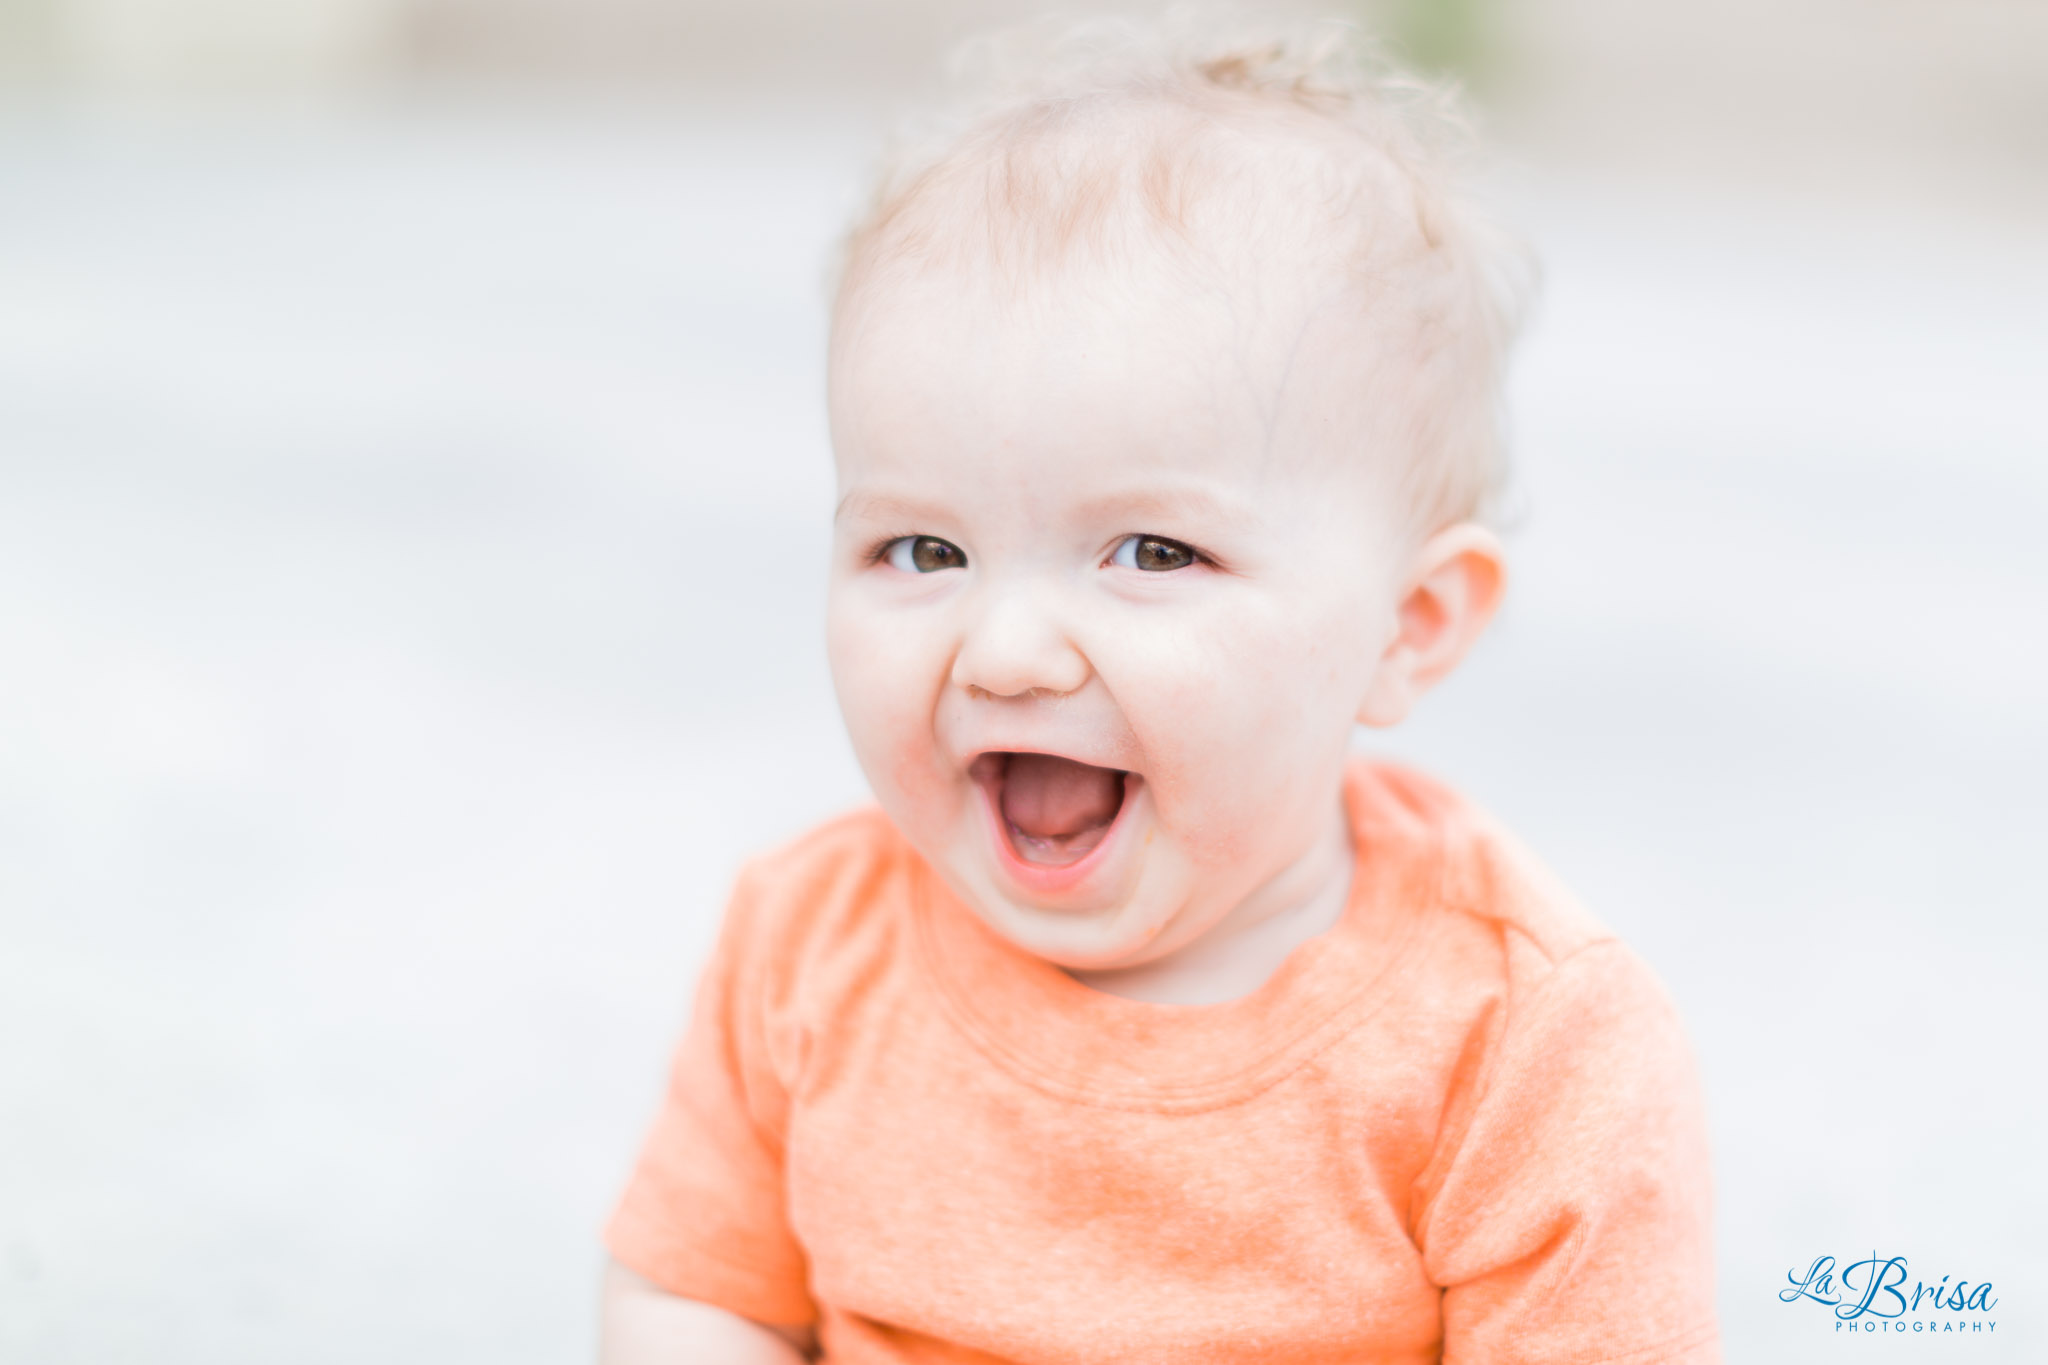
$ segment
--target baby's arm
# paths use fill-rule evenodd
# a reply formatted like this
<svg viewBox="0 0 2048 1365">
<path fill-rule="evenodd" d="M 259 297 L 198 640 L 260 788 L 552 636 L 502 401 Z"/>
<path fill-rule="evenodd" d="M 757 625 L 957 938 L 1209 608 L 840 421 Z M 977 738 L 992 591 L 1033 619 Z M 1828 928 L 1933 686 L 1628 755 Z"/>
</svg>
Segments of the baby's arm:
<svg viewBox="0 0 2048 1365">
<path fill-rule="evenodd" d="M 800 1365 L 818 1351 L 805 1254 L 786 1217 L 783 1142 L 789 1102 L 762 1010 L 775 981 L 767 974 L 790 959 L 776 933 L 780 904 L 761 907 L 762 869 L 752 864 L 740 877 L 714 949 L 700 977 L 689 1026 L 673 1060 L 669 1086 L 604 1238 L 612 1257 L 602 1285 L 600 1359 L 607 1365 Z"/>
<path fill-rule="evenodd" d="M 711 1305 L 673 1295 L 613 1260 L 607 1265 L 602 1292 L 600 1365 L 798 1365 L 810 1359 L 815 1349 L 814 1333 L 808 1328 L 768 1326 Z"/>
<path fill-rule="evenodd" d="M 1442 1287 L 1445 1365 L 1626 1360 L 1635 1365 L 1720 1365 L 1714 1310 L 1710 1161 L 1694 1063 L 1674 1007 L 1647 967 L 1615 941 L 1606 939 L 1566 956 L 1522 998 L 1509 1002 L 1498 1041 L 1470 1075 L 1476 1088 L 1447 1105 L 1454 1155 L 1417 1223 L 1431 1276 Z"/>
</svg>

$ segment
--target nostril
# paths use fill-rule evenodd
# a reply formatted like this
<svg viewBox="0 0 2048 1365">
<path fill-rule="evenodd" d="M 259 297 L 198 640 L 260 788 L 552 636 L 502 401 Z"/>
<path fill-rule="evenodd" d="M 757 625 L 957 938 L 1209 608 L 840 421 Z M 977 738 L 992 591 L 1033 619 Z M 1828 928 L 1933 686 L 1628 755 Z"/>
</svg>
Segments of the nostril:
<svg viewBox="0 0 2048 1365">
<path fill-rule="evenodd" d="M 1078 650 L 1063 641 L 1030 651 L 999 653 L 985 649 L 961 651 L 951 672 L 951 682 L 977 698 L 1002 699 L 1022 698 L 1057 699 L 1078 691 L 1092 675 L 1092 668 Z"/>
</svg>

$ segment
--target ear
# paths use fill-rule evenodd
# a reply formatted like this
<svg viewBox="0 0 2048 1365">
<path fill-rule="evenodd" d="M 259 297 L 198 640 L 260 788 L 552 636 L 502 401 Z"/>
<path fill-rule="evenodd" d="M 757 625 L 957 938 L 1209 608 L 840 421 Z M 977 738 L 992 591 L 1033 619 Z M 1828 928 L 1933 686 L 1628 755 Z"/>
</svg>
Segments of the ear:
<svg viewBox="0 0 2048 1365">
<path fill-rule="evenodd" d="M 1382 656 L 1356 717 L 1362 725 L 1390 727 L 1406 717 L 1420 697 L 1455 668 L 1493 616 L 1505 586 L 1504 553 L 1496 535 L 1476 523 L 1462 522 L 1435 533 L 1418 549 L 1397 608 L 1396 631 Z"/>
</svg>

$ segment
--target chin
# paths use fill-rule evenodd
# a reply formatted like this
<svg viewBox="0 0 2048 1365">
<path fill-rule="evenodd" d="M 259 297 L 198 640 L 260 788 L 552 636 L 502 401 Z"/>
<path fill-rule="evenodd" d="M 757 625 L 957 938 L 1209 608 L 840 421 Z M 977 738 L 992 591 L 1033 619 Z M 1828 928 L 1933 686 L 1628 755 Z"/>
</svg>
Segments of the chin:
<svg viewBox="0 0 2048 1365">
<path fill-rule="evenodd" d="M 1089 909 L 1049 909 L 976 888 L 981 893 L 968 898 L 971 907 L 986 926 L 1020 950 L 1059 967 L 1080 970 L 1104 970 L 1137 965 L 1157 955 L 1156 945 L 1175 918 L 1170 911 L 1163 913 L 1150 905 L 1152 897 Z"/>
<path fill-rule="evenodd" d="M 935 840 L 914 840 L 958 897 L 986 927 L 1019 950 L 1064 969 L 1103 970 L 1135 965 L 1160 955 L 1158 941 L 1178 920 L 1197 883 L 1170 840 L 1160 832 L 1151 786 L 1138 771 L 1097 766 L 1041 751 L 989 750 L 975 757 Z M 1048 828 L 1017 809 L 1018 769 L 1043 771 L 1049 766 L 1059 772 L 1087 768 L 1093 796 Z"/>
</svg>

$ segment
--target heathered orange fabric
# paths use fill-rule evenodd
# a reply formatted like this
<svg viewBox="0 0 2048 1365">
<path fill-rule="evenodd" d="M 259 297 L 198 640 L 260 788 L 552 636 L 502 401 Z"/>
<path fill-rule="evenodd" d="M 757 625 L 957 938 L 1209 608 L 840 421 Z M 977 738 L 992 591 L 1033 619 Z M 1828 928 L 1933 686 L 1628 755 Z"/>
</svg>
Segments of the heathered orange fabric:
<svg viewBox="0 0 2048 1365">
<path fill-rule="evenodd" d="M 745 869 L 702 983 L 665 1102 L 606 1237 L 617 1259 L 665 1288 L 769 1323 L 816 1323 L 829 1362 L 1453 1362 L 1716 1362 L 1708 1159 L 1694 1067 L 1671 1004 L 1648 970 L 1478 811 L 1444 788 L 1399 769 L 1359 764 L 1346 781 L 1358 859 L 1351 901 L 1338 927 L 1301 947 L 1254 995 L 1212 1007 L 1147 1005 L 1095 992 L 984 930 L 877 811 L 841 818 Z"/>
</svg>

